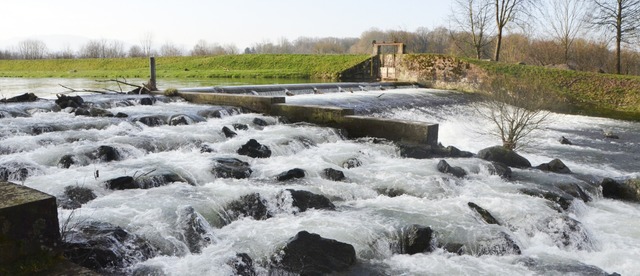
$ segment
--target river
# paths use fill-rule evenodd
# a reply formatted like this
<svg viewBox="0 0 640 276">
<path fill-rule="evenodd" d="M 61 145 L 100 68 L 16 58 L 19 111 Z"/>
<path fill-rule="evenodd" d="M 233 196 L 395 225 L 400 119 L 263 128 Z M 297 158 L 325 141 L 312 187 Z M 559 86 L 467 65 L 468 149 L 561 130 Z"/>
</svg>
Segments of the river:
<svg viewBox="0 0 640 276">
<path fill-rule="evenodd" d="M 465 178 L 457 178 L 436 170 L 439 159 L 415 159 L 402 157 L 397 146 L 372 139 L 347 140 L 338 130 L 307 124 L 286 124 L 272 117 L 225 108 L 220 118 L 202 117 L 211 107 L 161 97 L 152 105 L 140 105 L 137 97 L 124 103 L 102 96 L 92 96 L 84 101 L 106 102 L 100 106 L 114 113 L 129 114 L 128 118 L 84 117 L 65 112 L 48 112 L 51 103 L 1 105 L 0 110 L 23 110 L 24 116 L 0 118 L 0 167 L 20 166 L 28 169 L 28 178 L 12 180 L 56 196 L 62 195 L 66 187 L 76 185 L 91 189 L 97 197 L 74 210 L 58 209 L 61 226 L 67 231 L 88 221 L 108 222 L 147 240 L 156 252 L 152 257 L 133 260 L 115 273 L 130 274 L 147 270 L 153 275 L 232 275 L 234 270 L 228 261 L 245 252 L 253 261 L 257 275 L 268 275 L 273 254 L 289 239 L 303 230 L 353 245 L 358 263 L 346 275 L 600 275 L 604 272 L 637 275 L 640 265 L 640 205 L 606 198 L 596 188 L 589 202 L 574 199 L 566 210 L 560 210 L 548 200 L 522 193 L 522 189 L 548 183 L 574 183 L 580 176 L 623 178 L 640 177 L 640 123 L 574 115 L 552 114 L 549 123 L 531 137 L 527 147 L 520 151 L 534 166 L 559 157 L 574 174 L 563 175 L 530 169 L 513 169 L 514 179 L 506 180 L 491 173 L 489 162 L 476 158 L 443 158 L 448 162 L 469 172 Z M 443 90 L 408 88 L 386 91 L 364 91 L 288 97 L 287 102 L 303 104 L 329 104 L 355 108 L 358 114 L 439 123 L 439 142 L 474 153 L 499 143 L 495 138 L 484 134 L 492 124 L 476 114 L 467 95 Z M 434 230 L 437 242 L 464 245 L 465 254 L 450 253 L 439 246 L 429 253 L 399 254 L 394 248 L 405 227 L 414 224 L 427 226 Z M 138 177 L 163 174 L 179 175 L 181 181 L 150 189 L 110 190 L 105 187 L 105 181 L 122 176 Z M 259 193 L 271 217 L 259 220 L 250 217 L 230 218 L 228 205 L 245 195 Z M 291 205 L 286 189 L 303 190 L 326 196 L 336 207 L 334 211 L 311 209 L 301 213 Z M 217 178 L 211 171 L 213 159 L 221 157 L 237 158 L 248 163 L 253 171 L 247 179 Z M 180 224 L 190 209 L 200 219 L 208 241 L 198 250 L 192 249 Z M 170 116 L 186 114 L 188 124 L 150 127 L 135 119 L 150 115 Z M 270 158 L 251 158 L 235 152 L 251 138 L 272 149 Z M 107 162 L 89 158 L 92 152 L 104 144 L 116 148 L 119 154 L 118 160 Z M 29 81 L 0 79 L 0 91 L 30 90 Z M 501 225 L 488 224 L 467 206 L 470 201 L 491 212 Z M 294 168 L 303 168 L 306 177 L 284 182 L 275 181 L 275 175 Z M 346 178 L 341 181 L 327 180 L 321 173 L 326 167 L 342 171 Z M 248 130 L 237 129 L 235 137 L 227 138 L 220 129 L 235 124 L 247 125 Z M 59 160 L 65 155 L 75 156 L 75 163 L 66 168 L 59 166 Z M 519 247 L 520 254 L 505 249 L 505 235 Z M 360 166 L 345 169 L 344 162 L 353 158 L 359 160 Z M 615 132 L 621 139 L 605 139 L 602 131 Z M 563 145 L 557 141 L 563 136 L 572 141 L 574 145 Z M 269 125 L 261 126 L 254 123 L 255 118 L 263 119 Z"/>
</svg>

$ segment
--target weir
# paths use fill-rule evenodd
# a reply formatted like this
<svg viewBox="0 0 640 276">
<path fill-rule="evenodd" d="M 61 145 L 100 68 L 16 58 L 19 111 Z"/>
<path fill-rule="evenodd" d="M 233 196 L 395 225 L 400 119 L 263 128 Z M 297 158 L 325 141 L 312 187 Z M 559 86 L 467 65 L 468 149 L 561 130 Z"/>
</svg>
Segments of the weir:
<svg viewBox="0 0 640 276">
<path fill-rule="evenodd" d="M 376 118 L 356 115 L 353 109 L 328 106 L 286 104 L 286 96 L 292 96 L 300 94 L 318 94 L 353 91 L 353 89 L 364 90 L 386 90 L 404 87 L 415 87 L 415 84 L 407 83 L 329 83 L 325 84 L 297 84 L 273 85 L 236 86 L 178 89 L 178 95 L 192 103 L 235 106 L 245 108 L 254 112 L 258 112 L 276 116 L 282 116 L 293 122 L 307 122 L 346 130 L 349 138 L 370 137 L 384 138 L 393 141 L 436 146 L 438 142 L 438 124 L 401 120 Z"/>
</svg>

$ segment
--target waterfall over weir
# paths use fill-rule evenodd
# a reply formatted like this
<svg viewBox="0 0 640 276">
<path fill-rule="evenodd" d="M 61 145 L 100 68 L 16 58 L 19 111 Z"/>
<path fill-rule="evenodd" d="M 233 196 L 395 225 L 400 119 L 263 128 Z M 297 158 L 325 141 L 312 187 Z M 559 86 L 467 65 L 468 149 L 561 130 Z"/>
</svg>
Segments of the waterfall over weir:
<svg viewBox="0 0 640 276">
<path fill-rule="evenodd" d="M 532 138 L 531 146 L 521 152 L 535 166 L 559 157 L 571 170 L 572 174 L 513 168 L 510 179 L 496 175 L 496 164 L 474 157 L 406 158 L 398 144 L 374 138 L 346 139 L 341 130 L 304 123 L 289 124 L 279 118 L 250 113 L 235 107 L 198 105 L 162 96 L 131 95 L 123 96 L 83 96 L 87 113 L 58 106 L 52 101 L 0 104 L 0 177 L 59 197 L 59 219 L 67 247 L 67 257 L 106 274 L 143 275 L 288 275 L 283 248 L 303 231 L 353 246 L 355 261 L 339 275 L 606 275 L 614 272 L 630 276 L 640 271 L 640 204 L 603 198 L 599 183 L 604 177 L 622 179 L 639 177 L 637 156 L 640 151 L 640 124 L 599 118 L 553 114 L 551 123 Z M 312 94 L 302 84 L 296 96 L 287 97 L 287 103 L 342 106 L 354 109 L 357 114 L 440 123 L 439 142 L 474 153 L 498 143 L 493 137 L 482 135 L 492 124 L 475 115 L 469 95 L 447 91 L 413 88 L 389 90 L 359 89 L 341 84 L 342 93 Z M 442 160 L 465 171 L 467 176 L 459 177 L 438 170 Z M 602 129 L 619 134 L 620 139 L 613 140 L 602 137 Z M 414 241 L 418 234 L 431 238 L 418 247 Z M 253 156 L 240 149 L 253 145 L 258 144 Z M 574 145 L 562 145 L 556 140 L 565 135 Z M 88 242 L 104 246 L 99 250 L 85 247 Z M 99 251 L 108 253 L 100 258 L 92 254 Z"/>
</svg>

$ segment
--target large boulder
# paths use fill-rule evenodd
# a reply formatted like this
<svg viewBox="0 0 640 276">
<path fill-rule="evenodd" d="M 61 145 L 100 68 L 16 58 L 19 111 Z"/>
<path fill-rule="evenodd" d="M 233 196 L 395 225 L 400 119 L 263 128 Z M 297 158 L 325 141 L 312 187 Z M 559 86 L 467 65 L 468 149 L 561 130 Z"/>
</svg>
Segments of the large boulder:
<svg viewBox="0 0 640 276">
<path fill-rule="evenodd" d="M 253 193 L 242 196 L 237 200 L 232 201 L 226 208 L 226 213 L 229 217 L 228 220 L 229 222 L 242 217 L 250 217 L 257 220 L 264 220 L 272 216 L 269 212 L 266 205 L 267 201 L 261 197 L 259 193 Z"/>
<path fill-rule="evenodd" d="M 306 191 L 300 190 L 286 189 L 290 193 L 293 200 L 292 205 L 298 208 L 300 212 L 304 212 L 308 209 L 316 209 L 335 210 L 334 204 L 325 196 Z"/>
<path fill-rule="evenodd" d="M 277 181 L 287 181 L 292 179 L 303 178 L 304 178 L 306 173 L 303 169 L 297 168 L 295 168 L 281 173 L 276 176 Z"/>
<path fill-rule="evenodd" d="M 93 269 L 106 274 L 119 274 L 123 273 L 122 269 L 155 256 L 156 250 L 146 241 L 134 234 L 132 234 L 118 226 L 103 222 L 91 221 L 93 222 L 83 222 L 67 232 L 63 235 L 63 255 L 73 262 L 85 267 Z"/>
<path fill-rule="evenodd" d="M 310 233 L 306 231 L 300 231 L 291 239 L 287 243 L 273 258 L 273 267 L 277 269 L 281 269 L 287 272 L 303 275 L 319 275 L 328 274 L 345 271 L 355 264 L 356 260 L 356 255 L 354 247 L 352 245 L 334 240 L 324 238 L 317 234 Z"/>
<path fill-rule="evenodd" d="M 215 158 L 214 161 L 215 162 L 212 172 L 216 177 L 221 178 L 233 178 L 240 179 L 247 178 L 251 175 L 252 171 L 248 163 L 235 158 Z"/>
<path fill-rule="evenodd" d="M 553 159 L 553 160 L 547 163 L 539 164 L 541 165 L 536 166 L 536 168 L 541 170 L 564 174 L 570 174 L 571 170 L 559 159 Z"/>
<path fill-rule="evenodd" d="M 64 209 L 75 209 L 80 208 L 82 204 L 89 202 L 97 197 L 94 192 L 90 189 L 85 187 L 77 186 L 66 186 L 63 195 L 57 197 L 58 206 Z"/>
<path fill-rule="evenodd" d="M 438 171 L 442 172 L 443 173 L 447 173 L 459 178 L 461 178 L 467 175 L 467 173 L 463 168 L 459 167 L 455 167 L 450 165 L 444 160 L 440 160 L 437 166 Z"/>
<path fill-rule="evenodd" d="M 247 143 L 242 146 L 237 151 L 237 153 L 241 155 L 245 155 L 254 158 L 267 158 L 271 156 L 271 150 L 266 146 L 261 144 L 254 139 L 250 139 Z"/>
<path fill-rule="evenodd" d="M 495 146 L 480 150 L 476 156 L 480 158 L 489 161 L 497 162 L 502 163 L 510 167 L 521 168 L 527 168 L 531 167 L 531 163 L 525 158 L 513 151 L 505 148 L 501 146 Z"/>
<path fill-rule="evenodd" d="M 75 108 L 77 108 L 83 106 L 84 102 L 84 100 L 79 96 L 67 96 L 63 94 L 56 94 L 57 98 L 54 102 L 62 109 L 64 109 L 68 107 Z"/>
<path fill-rule="evenodd" d="M 640 202 L 640 179 L 629 179 L 624 181 L 620 181 L 609 178 L 604 178 L 601 183 L 603 197 L 607 198 L 616 199 L 634 202 Z"/>
<path fill-rule="evenodd" d="M 38 100 L 38 97 L 33 93 L 26 93 L 6 99 L 0 99 L 0 103 L 9 103 L 28 102 L 33 102 Z"/>
<path fill-rule="evenodd" d="M 399 245 L 400 245 L 399 252 L 401 254 L 408 254 L 413 255 L 413 254 L 429 252 L 433 251 L 432 243 L 434 236 L 433 230 L 429 227 L 414 224 L 401 229 Z"/>
</svg>

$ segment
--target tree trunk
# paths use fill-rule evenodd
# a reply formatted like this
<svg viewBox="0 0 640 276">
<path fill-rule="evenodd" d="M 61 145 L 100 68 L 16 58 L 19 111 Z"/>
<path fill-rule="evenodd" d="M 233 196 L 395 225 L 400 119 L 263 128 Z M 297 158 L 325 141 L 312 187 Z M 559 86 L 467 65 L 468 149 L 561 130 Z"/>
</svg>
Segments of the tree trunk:
<svg viewBox="0 0 640 276">
<path fill-rule="evenodd" d="M 498 29 L 496 45 L 495 50 L 494 59 L 495 61 L 499 61 L 500 56 L 500 52 L 502 39 L 502 28 L 499 27 Z"/>
</svg>

